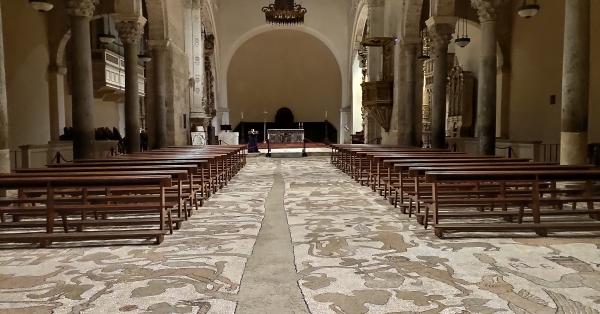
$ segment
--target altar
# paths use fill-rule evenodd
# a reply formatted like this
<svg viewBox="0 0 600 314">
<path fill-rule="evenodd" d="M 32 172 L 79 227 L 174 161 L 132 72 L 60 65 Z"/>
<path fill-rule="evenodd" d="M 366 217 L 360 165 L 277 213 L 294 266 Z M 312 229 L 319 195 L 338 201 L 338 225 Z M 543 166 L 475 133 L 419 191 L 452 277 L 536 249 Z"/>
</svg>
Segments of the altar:
<svg viewBox="0 0 600 314">
<path fill-rule="evenodd" d="M 304 129 L 269 129 L 267 132 L 267 136 L 268 140 L 272 143 L 300 143 L 304 142 Z"/>
</svg>

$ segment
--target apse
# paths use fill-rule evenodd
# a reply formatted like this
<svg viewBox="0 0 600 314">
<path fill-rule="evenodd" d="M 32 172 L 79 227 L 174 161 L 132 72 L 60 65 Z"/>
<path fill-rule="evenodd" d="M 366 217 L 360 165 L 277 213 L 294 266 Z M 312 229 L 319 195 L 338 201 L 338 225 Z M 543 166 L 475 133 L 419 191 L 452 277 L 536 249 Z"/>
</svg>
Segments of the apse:
<svg viewBox="0 0 600 314">
<path fill-rule="evenodd" d="M 302 31 L 292 30 L 272 30 L 258 35 L 245 42 L 235 53 L 228 69 L 227 82 L 228 100 L 230 112 L 230 122 L 235 127 L 242 119 L 243 112 L 243 122 L 253 122 L 274 121 L 275 115 L 280 108 L 287 107 L 292 111 L 296 122 L 321 122 L 326 119 L 339 130 L 339 112 L 341 105 L 342 90 L 340 70 L 337 61 L 327 46 L 317 38 Z"/>
</svg>

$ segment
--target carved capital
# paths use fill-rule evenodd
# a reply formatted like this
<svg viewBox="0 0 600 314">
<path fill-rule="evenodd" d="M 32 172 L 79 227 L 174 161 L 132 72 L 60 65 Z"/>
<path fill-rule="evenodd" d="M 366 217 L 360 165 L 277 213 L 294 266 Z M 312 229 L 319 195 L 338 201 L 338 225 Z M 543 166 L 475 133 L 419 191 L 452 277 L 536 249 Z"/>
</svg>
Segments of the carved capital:
<svg viewBox="0 0 600 314">
<path fill-rule="evenodd" d="M 86 17 L 90 18 L 94 16 L 95 6 L 97 4 L 98 0 L 68 0 L 66 4 L 67 13 L 72 16 Z"/>
<path fill-rule="evenodd" d="M 507 1 L 503 0 L 471 0 L 471 6 L 477 10 L 478 16 L 481 23 L 491 21 L 495 21 L 497 17 L 497 12 L 501 5 L 502 5 Z"/>
<path fill-rule="evenodd" d="M 118 22 L 116 23 L 116 27 L 122 42 L 126 44 L 133 44 L 137 43 L 140 39 L 144 31 L 144 26 L 147 20 L 143 17 L 139 16 L 140 17 L 128 18 L 119 18 Z"/>
<path fill-rule="evenodd" d="M 436 24 L 429 25 L 428 29 L 428 33 L 431 40 L 431 44 L 433 49 L 434 55 L 435 57 L 439 54 L 446 55 L 448 47 L 455 29 L 454 25 L 448 24 Z"/>
</svg>

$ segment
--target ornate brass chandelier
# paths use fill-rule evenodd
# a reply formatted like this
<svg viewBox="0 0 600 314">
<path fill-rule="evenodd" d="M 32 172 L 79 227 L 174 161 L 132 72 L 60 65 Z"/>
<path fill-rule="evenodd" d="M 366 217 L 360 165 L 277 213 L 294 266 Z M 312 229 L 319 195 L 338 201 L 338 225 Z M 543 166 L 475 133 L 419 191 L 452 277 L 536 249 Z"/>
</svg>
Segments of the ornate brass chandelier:
<svg viewBox="0 0 600 314">
<path fill-rule="evenodd" d="M 284 25 L 295 25 L 304 23 L 304 17 L 307 12 L 306 8 L 305 8 L 298 4 L 296 4 L 294 0 L 275 0 L 273 3 L 266 7 L 263 7 L 262 10 L 265 14 L 266 21 L 271 24 Z"/>
</svg>

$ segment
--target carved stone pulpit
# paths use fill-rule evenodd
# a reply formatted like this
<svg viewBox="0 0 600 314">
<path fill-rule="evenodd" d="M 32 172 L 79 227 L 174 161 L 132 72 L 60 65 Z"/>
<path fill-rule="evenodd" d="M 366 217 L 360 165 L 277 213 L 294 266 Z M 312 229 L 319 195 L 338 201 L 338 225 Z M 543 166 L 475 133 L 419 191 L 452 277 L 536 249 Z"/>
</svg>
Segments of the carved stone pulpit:
<svg viewBox="0 0 600 314">
<path fill-rule="evenodd" d="M 387 131 L 389 131 L 391 118 L 393 107 L 393 83 L 394 79 L 393 72 L 393 56 L 395 39 L 390 37 L 376 37 L 365 39 L 361 44 L 367 47 L 383 47 L 383 76 L 382 80 L 365 82 L 361 84 L 363 92 L 363 107 L 367 112 L 368 115 L 374 117 L 378 124 Z"/>
</svg>

